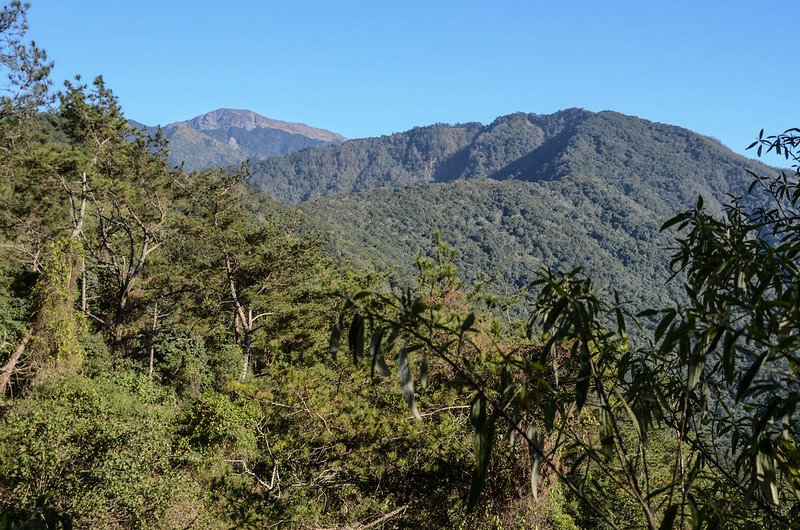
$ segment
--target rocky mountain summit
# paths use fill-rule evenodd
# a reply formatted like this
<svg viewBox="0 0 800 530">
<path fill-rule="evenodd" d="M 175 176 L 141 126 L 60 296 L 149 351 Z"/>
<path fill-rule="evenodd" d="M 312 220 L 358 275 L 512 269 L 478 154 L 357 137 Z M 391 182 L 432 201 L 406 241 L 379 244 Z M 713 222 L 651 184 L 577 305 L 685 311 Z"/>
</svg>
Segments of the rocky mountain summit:
<svg viewBox="0 0 800 530">
<path fill-rule="evenodd" d="M 163 134 L 169 141 L 170 162 L 189 170 L 220 166 L 234 166 L 246 160 L 260 160 L 274 156 L 283 155 L 309 147 L 315 147 L 344 142 L 347 138 L 337 133 L 304 124 L 271 119 L 249 110 L 223 108 L 183 121 L 175 122 L 162 127 Z M 153 133 L 156 128 L 132 122 L 136 126 Z"/>
<path fill-rule="evenodd" d="M 317 128 L 304 124 L 271 119 L 245 109 L 218 109 L 186 121 L 181 122 L 198 131 L 221 130 L 236 128 L 251 131 L 255 129 L 272 129 L 281 131 L 291 134 L 301 135 L 311 139 L 329 143 L 343 142 L 347 139 L 340 134 L 324 129 Z"/>
</svg>

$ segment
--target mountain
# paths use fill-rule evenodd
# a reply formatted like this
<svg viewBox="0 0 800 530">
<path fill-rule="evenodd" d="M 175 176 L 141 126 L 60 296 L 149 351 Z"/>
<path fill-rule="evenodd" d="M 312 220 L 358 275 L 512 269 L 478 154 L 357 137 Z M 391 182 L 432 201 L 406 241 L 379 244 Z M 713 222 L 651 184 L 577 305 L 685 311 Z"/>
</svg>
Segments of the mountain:
<svg viewBox="0 0 800 530">
<path fill-rule="evenodd" d="M 489 126 L 473 123 L 453 125 L 437 124 L 387 136 L 353 140 L 336 145 L 263 161 L 254 167 L 252 181 L 271 195 L 285 201 L 296 203 L 332 193 L 358 192 L 380 187 L 400 187 L 423 182 L 446 182 L 461 179 L 493 177 L 509 164 L 535 152 L 543 155 L 552 144 L 567 135 L 579 122 L 593 114 L 579 109 L 571 109 L 550 115 L 542 116 L 519 113 L 499 118 Z"/>
<path fill-rule="evenodd" d="M 658 232 L 665 219 L 693 205 L 700 195 L 711 210 L 720 212 L 728 194 L 742 194 L 751 180 L 747 170 L 764 173 L 771 169 L 731 152 L 717 141 L 685 129 L 608 111 L 596 113 L 572 109 L 549 115 L 515 114 L 498 118 L 492 124 L 435 125 L 379 138 L 360 139 L 272 158 L 255 165 L 251 182 L 270 194 L 287 202 L 300 203 L 307 216 L 327 235 L 330 252 L 347 259 L 409 270 L 413 264 L 410 257 L 431 250 L 435 230 L 458 250 L 458 263 L 468 279 L 488 278 L 501 289 L 524 287 L 544 265 L 568 269 L 580 265 L 604 287 L 619 289 L 638 306 L 663 304 L 663 284 L 670 275 L 667 256 L 673 235 Z"/>
<path fill-rule="evenodd" d="M 185 121 L 177 122 L 162 127 L 163 134 L 169 141 L 170 162 L 176 165 L 182 163 L 186 169 L 202 169 L 210 167 L 236 165 L 246 160 L 256 160 L 289 153 L 306 148 L 342 142 L 347 139 L 341 135 L 324 129 L 315 128 L 305 124 L 270 119 L 248 110 L 232 109 L 219 109 Z M 131 121 L 134 126 L 145 129 L 149 133 L 154 133 L 155 128 Z"/>
</svg>

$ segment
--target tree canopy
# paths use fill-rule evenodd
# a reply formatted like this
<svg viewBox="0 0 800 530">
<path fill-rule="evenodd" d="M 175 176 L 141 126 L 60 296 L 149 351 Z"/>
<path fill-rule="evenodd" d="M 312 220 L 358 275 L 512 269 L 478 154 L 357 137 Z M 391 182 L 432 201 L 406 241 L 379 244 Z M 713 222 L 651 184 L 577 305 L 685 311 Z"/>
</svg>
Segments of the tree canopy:
<svg viewBox="0 0 800 530">
<path fill-rule="evenodd" d="M 371 323 L 370 349 L 374 366 L 382 366 L 386 350 L 397 349 L 401 386 L 413 413 L 418 416 L 408 352 L 417 353 L 420 377 L 426 379 L 431 356 L 453 367 L 474 394 L 471 409 L 476 467 L 468 506 L 474 506 L 485 481 L 500 431 L 512 447 L 520 437 L 530 451 L 532 489 L 536 495 L 545 476 L 564 485 L 584 504 L 596 524 L 621 528 L 632 523 L 650 528 L 794 526 L 800 509 L 798 393 L 798 254 L 797 204 L 800 199 L 796 128 L 758 140 L 751 147 L 781 153 L 794 162 L 794 171 L 773 176 L 753 174 L 748 198 L 734 197 L 721 214 L 708 212 L 701 197 L 694 208 L 665 221 L 661 230 L 678 229 L 671 264 L 675 276 L 684 279 L 685 303 L 635 312 L 615 293 L 613 300 L 603 299 L 579 268 L 564 274 L 545 269 L 532 284 L 535 298 L 526 327 L 501 334 L 497 322 L 480 324 L 475 311 L 449 312 L 423 293 L 361 293 L 351 298 L 350 348 L 359 362 L 366 320 Z M 622 492 L 630 500 L 630 511 L 621 511 L 601 495 L 610 489 Z M 332 331 L 331 350 L 335 349 L 343 322 Z M 494 369 L 488 371 L 475 361 L 494 361 Z"/>
<path fill-rule="evenodd" d="M 168 163 L 169 143 L 156 131 L 150 136 L 132 128 L 102 76 L 87 84 L 79 78 L 52 93 L 46 54 L 25 38 L 27 5 L 14 0 L 0 11 L 0 69 L 8 82 L 0 92 L 0 387 L 0 529 L 45 528 L 630 528 L 794 528 L 800 519 L 799 378 L 800 130 L 759 137 L 751 148 L 783 155 L 794 169 L 774 174 L 759 164 L 732 165 L 712 142 L 666 127 L 651 127 L 615 114 L 569 111 L 549 117 L 515 114 L 491 125 L 433 126 L 386 138 L 334 146 L 253 167 L 187 172 Z M 303 213 L 252 188 L 253 177 L 269 170 L 280 190 L 304 165 L 343 169 L 290 192 L 304 197 L 343 187 L 455 174 L 476 178 L 449 188 L 473 193 L 487 227 L 502 224 L 491 208 L 507 208 L 522 245 L 534 246 L 532 207 L 518 192 L 537 183 L 514 180 L 545 159 L 566 168 L 584 163 L 581 182 L 614 182 L 618 204 L 605 210 L 623 253 L 638 224 L 621 199 L 651 200 L 656 188 L 635 186 L 659 134 L 678 136 L 701 167 L 715 168 L 701 191 L 682 181 L 660 182 L 700 198 L 690 210 L 659 202 L 660 228 L 674 246 L 658 268 L 674 275 L 671 285 L 649 285 L 664 296 L 637 300 L 626 282 L 589 279 L 595 269 L 544 267 L 534 276 L 497 290 L 458 269 L 460 251 L 431 227 L 432 249 L 399 245 L 393 259 L 406 260 L 412 273 L 395 276 L 325 254 L 343 233 L 323 233 Z M 419 220 L 428 188 L 417 187 L 379 205 Z M 605 192 L 563 184 L 560 197 L 584 209 Z M 727 203 L 718 201 L 721 189 L 738 191 Z M 748 190 L 732 172 L 739 169 L 752 183 Z M 599 224 L 593 227 L 596 237 L 614 237 Z M 333 198 L 317 206 L 358 204 Z M 586 229 L 577 216 L 569 226 Z M 657 260 L 657 244 L 646 249 Z"/>
</svg>

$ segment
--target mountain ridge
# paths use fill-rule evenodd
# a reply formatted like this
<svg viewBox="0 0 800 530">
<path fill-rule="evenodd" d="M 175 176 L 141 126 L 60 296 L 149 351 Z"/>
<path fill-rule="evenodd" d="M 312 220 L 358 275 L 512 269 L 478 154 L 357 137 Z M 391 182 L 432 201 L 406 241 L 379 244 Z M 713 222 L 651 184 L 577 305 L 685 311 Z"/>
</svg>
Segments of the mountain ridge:
<svg viewBox="0 0 800 530">
<path fill-rule="evenodd" d="M 475 178 L 547 180 L 564 173 L 565 151 L 577 141 L 592 142 L 590 137 L 604 134 L 597 127 L 616 128 L 625 136 L 624 142 L 631 145 L 637 141 L 632 132 L 645 135 L 652 147 L 658 147 L 660 134 L 675 144 L 671 153 L 662 149 L 658 154 L 642 155 L 651 158 L 675 157 L 675 150 L 686 149 L 725 153 L 718 156 L 740 167 L 755 162 L 734 153 L 715 140 L 682 128 L 609 111 L 591 112 L 576 107 L 546 115 L 515 113 L 499 117 L 486 125 L 476 123 L 428 125 L 384 136 L 351 140 L 338 144 L 319 147 L 261 161 L 254 165 L 251 177 L 252 183 L 274 197 L 295 204 L 334 193 L 357 193 L 380 187 L 402 187 L 417 183 L 450 181 Z M 618 160 L 619 155 L 624 158 L 624 146 L 607 147 L 618 142 L 608 138 L 603 142 L 613 160 L 605 163 L 594 156 L 590 162 L 602 166 L 620 164 L 624 167 L 638 164 L 637 160 Z M 683 164 L 683 170 L 690 171 L 691 165 Z"/>
<path fill-rule="evenodd" d="M 342 142 L 347 139 L 338 133 L 301 123 L 275 120 L 245 109 L 220 108 L 183 121 L 173 122 L 161 127 L 162 133 L 170 143 L 169 160 L 173 165 L 181 165 L 188 170 L 204 169 L 217 166 L 228 167 L 240 164 L 246 160 L 257 160 L 286 154 L 305 148 Z M 148 126 L 130 119 L 132 125 L 152 135 L 158 127 Z"/>
<path fill-rule="evenodd" d="M 325 142 L 341 142 L 348 139 L 342 135 L 325 129 L 313 127 L 303 123 L 278 120 L 272 119 L 246 109 L 220 108 L 186 120 L 172 123 L 168 125 L 183 123 L 198 131 L 221 129 L 232 127 L 241 128 L 249 131 L 259 128 L 276 129 L 292 134 L 299 134 L 317 140 Z"/>
<path fill-rule="evenodd" d="M 579 265 L 603 287 L 623 291 L 639 306 L 659 307 L 680 291 L 663 285 L 671 275 L 668 257 L 673 235 L 658 231 L 662 223 L 675 214 L 692 207 L 701 195 L 708 209 L 719 214 L 730 195 L 744 195 L 751 178 L 748 171 L 765 174 L 773 169 L 733 152 L 715 140 L 682 128 L 609 111 L 596 112 L 569 109 L 548 115 L 517 113 L 497 118 L 490 124 L 431 125 L 381 137 L 351 140 L 340 144 L 313 148 L 262 161 L 254 166 L 250 182 L 275 198 L 298 205 L 325 236 L 329 253 L 342 260 L 414 273 L 409 257 L 431 251 L 435 232 L 458 250 L 458 264 L 467 280 L 488 279 L 506 291 L 526 286 L 543 266 L 570 270 Z"/>
</svg>

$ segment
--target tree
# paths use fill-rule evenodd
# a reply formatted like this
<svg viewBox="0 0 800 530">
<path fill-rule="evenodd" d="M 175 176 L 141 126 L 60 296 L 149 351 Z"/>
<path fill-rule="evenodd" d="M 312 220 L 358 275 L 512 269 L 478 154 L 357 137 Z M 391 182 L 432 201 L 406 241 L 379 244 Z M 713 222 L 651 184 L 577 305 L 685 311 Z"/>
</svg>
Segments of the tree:
<svg viewBox="0 0 800 530">
<path fill-rule="evenodd" d="M 521 438 L 530 449 L 533 491 L 542 486 L 542 477 L 557 478 L 583 505 L 593 523 L 619 529 L 635 517 L 647 528 L 792 525 L 800 514 L 800 424 L 798 420 L 800 348 L 800 179 L 797 150 L 800 140 L 797 128 L 783 134 L 759 139 L 750 147 L 776 151 L 795 163 L 793 173 L 770 177 L 755 175 L 747 197 L 734 197 L 721 216 L 711 215 L 699 199 L 696 207 L 665 222 L 662 231 L 677 226 L 679 232 L 671 262 L 677 278 L 685 279 L 686 303 L 631 315 L 619 292 L 608 302 L 577 269 L 562 275 L 545 269 L 533 284 L 536 295 L 524 338 L 512 327 L 504 333 L 486 334 L 491 317 L 474 311 L 448 315 L 414 290 L 394 294 L 363 292 L 348 298 L 350 350 L 359 362 L 368 343 L 373 366 L 380 371 L 389 352 L 396 353 L 403 394 L 417 417 L 412 356 L 418 356 L 419 376 L 425 378 L 430 356 L 449 364 L 474 391 L 470 417 L 474 432 L 476 469 L 469 505 L 474 506 L 489 472 L 492 452 L 504 431 L 510 443 Z M 613 490 L 632 500 L 631 513 L 605 503 Z M 335 352 L 347 322 L 342 318 L 331 334 L 331 350 Z M 478 371 L 476 358 L 494 358 L 495 372 Z"/>
<path fill-rule="evenodd" d="M 66 90 L 62 97 L 61 113 L 64 129 L 70 142 L 85 153 L 86 163 L 75 175 L 74 184 L 63 178 L 62 185 L 69 195 L 73 224 L 73 235 L 82 237 L 91 261 L 90 266 L 96 268 L 100 277 L 101 289 L 107 289 L 105 298 L 112 306 L 105 309 L 106 319 L 94 316 L 112 328 L 116 343 L 121 339 L 121 327 L 128 317 L 131 294 L 144 273 L 145 265 L 153 252 L 163 245 L 168 235 L 166 202 L 174 196 L 172 186 L 174 175 L 166 163 L 166 146 L 159 135 L 152 139 L 131 128 L 123 117 L 116 99 L 99 76 L 90 91 L 86 85 L 66 83 Z M 84 228 L 87 204 L 91 202 L 92 216 L 91 226 Z M 85 299 L 81 304 L 88 309 Z"/>
<path fill-rule="evenodd" d="M 91 86 L 67 82 L 65 91 L 59 95 L 61 105 L 58 113 L 45 117 L 31 117 L 26 123 L 35 131 L 48 122 L 47 129 L 31 135 L 30 141 L 7 153 L 8 189 L 4 189 L 0 211 L 3 246 L 13 251 L 13 258 L 21 265 L 26 265 L 36 278 L 36 302 L 30 324 L 1 371 L 0 390 L 4 390 L 26 349 L 30 350 L 28 358 L 40 366 L 53 359 L 72 359 L 63 366 L 80 367 L 80 335 L 90 329 L 83 320 L 89 317 L 96 329 L 111 337 L 114 348 L 122 352 L 129 348 L 127 338 L 138 333 L 136 297 L 148 272 L 146 267 L 170 236 L 169 203 L 176 197 L 175 172 L 167 166 L 165 144 L 161 137 L 149 138 L 131 128 L 125 119 L 113 94 L 99 76 Z"/>
<path fill-rule="evenodd" d="M 17 0 L 13 0 L 0 11 L 0 74 L 5 80 L 0 89 L 0 122 L 6 125 L 10 118 L 23 116 L 37 110 L 50 100 L 49 88 L 51 83 L 49 76 L 53 63 L 48 62 L 46 52 L 38 47 L 34 42 L 25 42 L 25 36 L 28 30 L 27 15 L 28 3 Z M 3 143 L 13 140 L 14 137 L 6 136 Z"/>
<path fill-rule="evenodd" d="M 47 61 L 46 53 L 33 43 L 24 41 L 27 27 L 26 13 L 29 5 L 16 0 L 0 9 L 0 75 L 6 80 L 0 88 L 0 160 L 4 169 L 4 181 L 0 189 L 0 226 L 4 235 L 2 247 L 14 254 L 21 253 L 29 262 L 34 273 L 43 273 L 33 292 L 35 315 L 27 331 L 17 334 L 16 345 L 0 370 L 0 396 L 4 395 L 12 376 L 26 349 L 36 349 L 45 356 L 52 354 L 51 360 L 72 365 L 79 363 L 77 340 L 81 327 L 80 318 L 75 315 L 72 306 L 72 289 L 75 285 L 71 269 L 81 250 L 75 245 L 57 241 L 58 228 L 46 216 L 29 214 L 32 209 L 53 210 L 31 202 L 32 195 L 26 184 L 34 183 L 42 177 L 48 181 L 48 170 L 41 171 L 52 159 L 49 155 L 52 145 L 38 143 L 34 138 L 42 124 L 34 114 L 51 102 L 49 74 L 53 64 Z M 33 160 L 41 155 L 43 164 Z M 49 262 L 43 265 L 45 254 Z M 40 355 L 39 362 L 46 362 Z"/>
<path fill-rule="evenodd" d="M 181 264 L 184 273 L 172 290 L 184 293 L 183 301 L 203 316 L 208 328 L 220 330 L 225 339 L 241 349 L 240 379 L 246 379 L 256 361 L 264 362 L 288 349 L 297 351 L 318 341 L 300 331 L 311 328 L 327 315 L 335 274 L 331 273 L 331 264 L 322 256 L 315 238 L 303 231 L 301 220 L 272 201 L 257 200 L 243 179 L 247 171 L 245 167 L 236 172 L 212 171 L 185 176 L 182 181 L 184 204 L 178 230 L 191 250 L 182 246 L 184 253 L 173 261 Z"/>
</svg>

